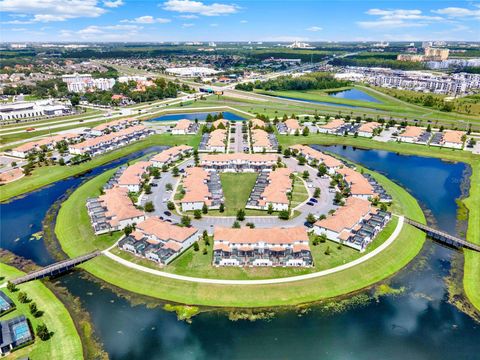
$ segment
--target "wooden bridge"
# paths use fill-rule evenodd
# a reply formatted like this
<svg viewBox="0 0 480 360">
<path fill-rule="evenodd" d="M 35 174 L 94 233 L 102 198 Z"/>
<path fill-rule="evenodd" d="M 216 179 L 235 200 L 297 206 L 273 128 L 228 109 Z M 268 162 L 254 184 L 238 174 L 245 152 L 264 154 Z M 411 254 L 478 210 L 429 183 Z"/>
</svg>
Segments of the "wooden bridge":
<svg viewBox="0 0 480 360">
<path fill-rule="evenodd" d="M 425 232 L 427 236 L 435 240 L 445 244 L 459 248 L 464 248 L 480 252 L 480 245 L 475 244 L 451 235 L 445 232 L 441 231 L 407 218 L 405 218 L 405 222 Z"/>
<path fill-rule="evenodd" d="M 75 258 L 62 261 L 53 264 L 45 267 L 41 269 L 31 272 L 25 275 L 12 280 L 10 281 L 16 285 L 45 277 L 57 275 L 69 270 L 78 265 L 92 259 L 101 254 L 101 251 L 96 251 Z"/>
</svg>

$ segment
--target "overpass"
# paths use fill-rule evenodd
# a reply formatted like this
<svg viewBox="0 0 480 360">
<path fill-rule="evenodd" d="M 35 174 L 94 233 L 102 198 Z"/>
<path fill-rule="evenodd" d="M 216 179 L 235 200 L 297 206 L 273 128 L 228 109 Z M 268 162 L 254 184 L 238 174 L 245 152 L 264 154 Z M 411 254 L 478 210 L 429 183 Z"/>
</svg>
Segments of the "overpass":
<svg viewBox="0 0 480 360">
<path fill-rule="evenodd" d="M 480 252 L 480 245 L 475 244 L 451 235 L 445 232 L 438 230 L 426 225 L 417 222 L 408 218 L 405 218 L 405 222 L 425 232 L 427 236 L 439 242 L 458 248 L 464 248 Z"/>
<path fill-rule="evenodd" d="M 57 275 L 67 271 L 80 264 L 90 260 L 101 254 L 100 250 L 74 258 L 62 261 L 49 265 L 41 269 L 33 271 L 27 274 L 17 278 L 11 280 L 12 283 L 16 285 L 50 276 Z"/>
</svg>

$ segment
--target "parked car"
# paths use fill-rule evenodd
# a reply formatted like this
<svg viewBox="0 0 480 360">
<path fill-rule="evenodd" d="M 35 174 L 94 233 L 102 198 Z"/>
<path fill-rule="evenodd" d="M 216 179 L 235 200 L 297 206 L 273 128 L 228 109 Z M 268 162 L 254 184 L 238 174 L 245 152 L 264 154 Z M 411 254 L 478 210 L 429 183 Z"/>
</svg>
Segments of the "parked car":
<svg viewBox="0 0 480 360">
<path fill-rule="evenodd" d="M 164 221 L 171 223 L 172 223 L 172 220 L 171 219 L 167 219 Z"/>
<path fill-rule="evenodd" d="M 304 225 L 305 227 L 309 228 L 313 228 L 313 224 L 309 222 L 305 222 Z"/>
<path fill-rule="evenodd" d="M 318 203 L 318 200 L 314 198 L 310 198 L 309 201 L 314 203 Z"/>
<path fill-rule="evenodd" d="M 314 203 L 309 201 L 308 203 L 307 201 L 307 205 L 312 206 L 316 205 Z"/>
<path fill-rule="evenodd" d="M 152 182 L 150 185 L 153 187 L 157 187 L 159 185 L 156 183 Z"/>
<path fill-rule="evenodd" d="M 173 214 L 169 211 L 164 211 L 164 213 L 166 216 L 170 216 Z"/>
</svg>

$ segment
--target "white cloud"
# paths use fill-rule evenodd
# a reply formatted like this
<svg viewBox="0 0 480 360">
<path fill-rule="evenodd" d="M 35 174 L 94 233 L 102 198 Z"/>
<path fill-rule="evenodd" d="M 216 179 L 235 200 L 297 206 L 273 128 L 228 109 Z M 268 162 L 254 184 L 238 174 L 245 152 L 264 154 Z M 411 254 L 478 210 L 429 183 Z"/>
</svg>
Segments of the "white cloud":
<svg viewBox="0 0 480 360">
<path fill-rule="evenodd" d="M 9 30 L 12 30 L 10 31 L 19 32 L 23 32 L 29 30 L 25 28 L 13 28 Z"/>
<path fill-rule="evenodd" d="M 181 15 L 177 16 L 180 18 L 187 19 L 195 19 L 199 17 L 196 15 L 191 14 L 187 14 L 185 15 Z"/>
<path fill-rule="evenodd" d="M 34 22 L 31 20 L 9 20 L 11 21 L 6 21 L 1 23 L 6 24 L 19 25 L 26 24 L 31 24 Z"/>
<path fill-rule="evenodd" d="M 126 19 L 119 21 L 122 23 L 128 23 L 145 24 L 164 23 L 168 23 L 172 21 L 170 19 L 162 18 L 154 18 L 153 16 L 147 15 L 128 20 L 130 19 Z"/>
<path fill-rule="evenodd" d="M 123 0 L 112 0 L 110 1 L 103 1 L 104 6 L 110 8 L 116 8 L 121 6 L 125 4 L 124 3 Z"/>
<path fill-rule="evenodd" d="M 448 8 L 444 8 L 436 10 L 432 10 L 432 12 L 438 14 L 443 15 L 454 18 L 458 18 L 473 17 L 477 19 L 480 19 L 480 9 L 471 9 L 456 7 L 446 7 Z"/>
<path fill-rule="evenodd" d="M 307 31 L 316 32 L 323 30 L 324 29 L 318 26 L 312 26 L 306 29 Z"/>
<path fill-rule="evenodd" d="M 32 21 L 39 22 L 62 21 L 75 18 L 84 17 L 97 17 L 105 13 L 105 9 L 98 6 L 98 0 L 0 0 L 0 7 L 3 12 L 19 13 L 23 15 L 26 14 L 33 16 Z"/>
<path fill-rule="evenodd" d="M 186 28 L 192 27 L 196 24 L 190 23 L 185 23 L 181 25 L 183 26 L 181 27 Z"/>
<path fill-rule="evenodd" d="M 211 23 L 210 26 L 213 27 L 218 27 L 218 24 L 216 23 Z"/>
<path fill-rule="evenodd" d="M 91 25 L 77 31 L 67 30 L 61 30 L 59 34 L 61 38 L 71 39 L 77 39 L 87 41 L 125 41 L 130 39 L 139 35 L 143 27 L 138 25 L 132 25 L 121 24 L 117 25 L 111 25 L 101 26 Z"/>
<path fill-rule="evenodd" d="M 236 5 L 230 4 L 225 4 L 215 3 L 207 5 L 199 1 L 185 0 L 169 0 L 162 4 L 165 10 L 178 12 L 183 13 L 190 13 L 202 15 L 207 16 L 214 16 L 225 15 L 235 13 L 240 9 Z"/>
<path fill-rule="evenodd" d="M 249 22 L 246 20 L 241 20 L 240 22 L 241 24 L 245 24 Z"/>
<path fill-rule="evenodd" d="M 366 14 L 378 17 L 376 20 L 368 21 L 364 21 L 356 22 L 359 26 L 366 29 L 387 28 L 391 29 L 393 28 L 416 27 L 425 26 L 433 22 L 445 20 L 439 16 L 434 16 L 424 15 L 421 10 L 415 9 L 392 9 L 386 10 L 373 8 L 367 11 Z"/>
</svg>

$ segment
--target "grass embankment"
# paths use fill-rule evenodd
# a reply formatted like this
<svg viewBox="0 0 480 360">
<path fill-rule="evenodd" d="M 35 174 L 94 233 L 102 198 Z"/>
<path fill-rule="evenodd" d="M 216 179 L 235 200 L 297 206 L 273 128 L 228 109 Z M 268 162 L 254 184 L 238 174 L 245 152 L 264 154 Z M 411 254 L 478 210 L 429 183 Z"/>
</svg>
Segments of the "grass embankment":
<svg viewBox="0 0 480 360">
<path fill-rule="evenodd" d="M 83 359 L 83 353 L 81 341 L 74 324 L 73 320 L 65 307 L 47 287 L 37 280 L 32 282 L 22 284 L 17 287 L 20 291 L 24 291 L 43 313 L 41 317 L 36 318 L 30 314 L 28 303 L 24 304 L 20 303 L 17 298 L 18 292 L 11 293 L 6 288 L 2 289 L 14 302 L 16 306 L 16 310 L 1 317 L 1 321 L 21 315 L 25 315 L 30 321 L 34 332 L 38 324 L 45 324 L 53 334 L 49 340 L 45 341 L 36 338 L 34 343 L 13 353 L 5 358 L 10 359 L 15 359 L 28 356 L 32 359 Z M 20 276 L 24 273 L 12 267 L 4 264 L 0 264 L 0 273 L 6 280 Z"/>
<path fill-rule="evenodd" d="M 366 149 L 377 149 L 411 155 L 440 158 L 449 161 L 462 162 L 470 165 L 472 172 L 470 179 L 470 187 L 468 197 L 461 200 L 468 209 L 468 226 L 466 239 L 474 243 L 480 244 L 480 206 L 477 206 L 480 202 L 480 156 L 465 151 L 452 149 L 432 147 L 416 144 L 411 144 L 391 142 L 384 143 L 364 138 L 359 138 L 319 134 L 312 134 L 307 137 L 303 137 L 301 142 L 305 144 L 334 145 L 340 145 L 353 146 Z M 465 292 L 468 298 L 476 308 L 480 310 L 480 254 L 470 250 L 464 250 L 465 257 L 464 268 L 464 276 L 463 280 Z M 284 148 L 299 142 L 292 136 L 278 136 L 279 142 Z"/>
<path fill-rule="evenodd" d="M 19 180 L 5 185 L 0 188 L 0 202 L 6 201 L 10 198 L 29 192 L 62 179 L 79 174 L 103 164 L 151 146 L 160 145 L 167 145 L 171 146 L 175 145 L 186 144 L 197 147 L 201 136 L 197 135 L 179 135 L 161 134 L 159 135 L 153 135 L 144 140 L 134 143 L 130 145 L 113 151 L 106 154 L 95 157 L 90 161 L 74 166 L 59 166 L 59 165 L 36 168 L 30 176 L 26 176 Z"/>
<path fill-rule="evenodd" d="M 141 294 L 176 302 L 198 305 L 250 307 L 298 304 L 340 295 L 364 288 L 395 273 L 408 263 L 420 251 L 425 238 L 423 233 L 406 224 L 397 240 L 377 256 L 353 268 L 319 278 L 283 284 L 244 286 L 203 284 L 169 279 L 152 275 L 125 267 L 105 257 L 99 257 L 81 266 L 86 270 L 101 279 L 127 290 Z M 98 195 L 98 187 L 112 175 L 107 173 L 93 179 L 83 185 L 72 194 L 62 206 L 57 219 L 56 233 L 63 250 L 71 257 L 97 249 L 104 249 L 114 242 L 118 235 L 97 240 L 93 233 L 84 204 L 88 197 Z M 235 271 L 250 271 L 260 277 L 278 275 L 272 272 L 288 271 L 290 275 L 295 275 L 295 271 L 303 271 L 298 269 L 215 269 L 210 266 L 210 254 L 205 256 L 199 252 L 194 254 L 190 250 L 171 264 L 176 272 L 183 272 L 196 276 L 209 275 L 200 271 L 200 266 L 203 272 L 222 271 L 226 272 Z M 425 221 L 423 214 L 415 199 L 399 186 L 380 175 L 376 174 L 378 180 L 392 195 L 396 204 L 395 212 L 405 214 L 414 219 Z M 313 250 L 319 266 L 329 267 L 328 261 L 343 263 L 343 258 L 333 256 L 329 260 L 323 255 L 321 246 Z M 243 273 L 230 274 L 236 278 L 241 278 Z M 274 274 L 262 274 L 261 271 L 270 271 Z M 333 252 L 336 244 L 330 243 Z M 349 250 L 344 248 L 341 250 L 348 254 Z"/>
</svg>

